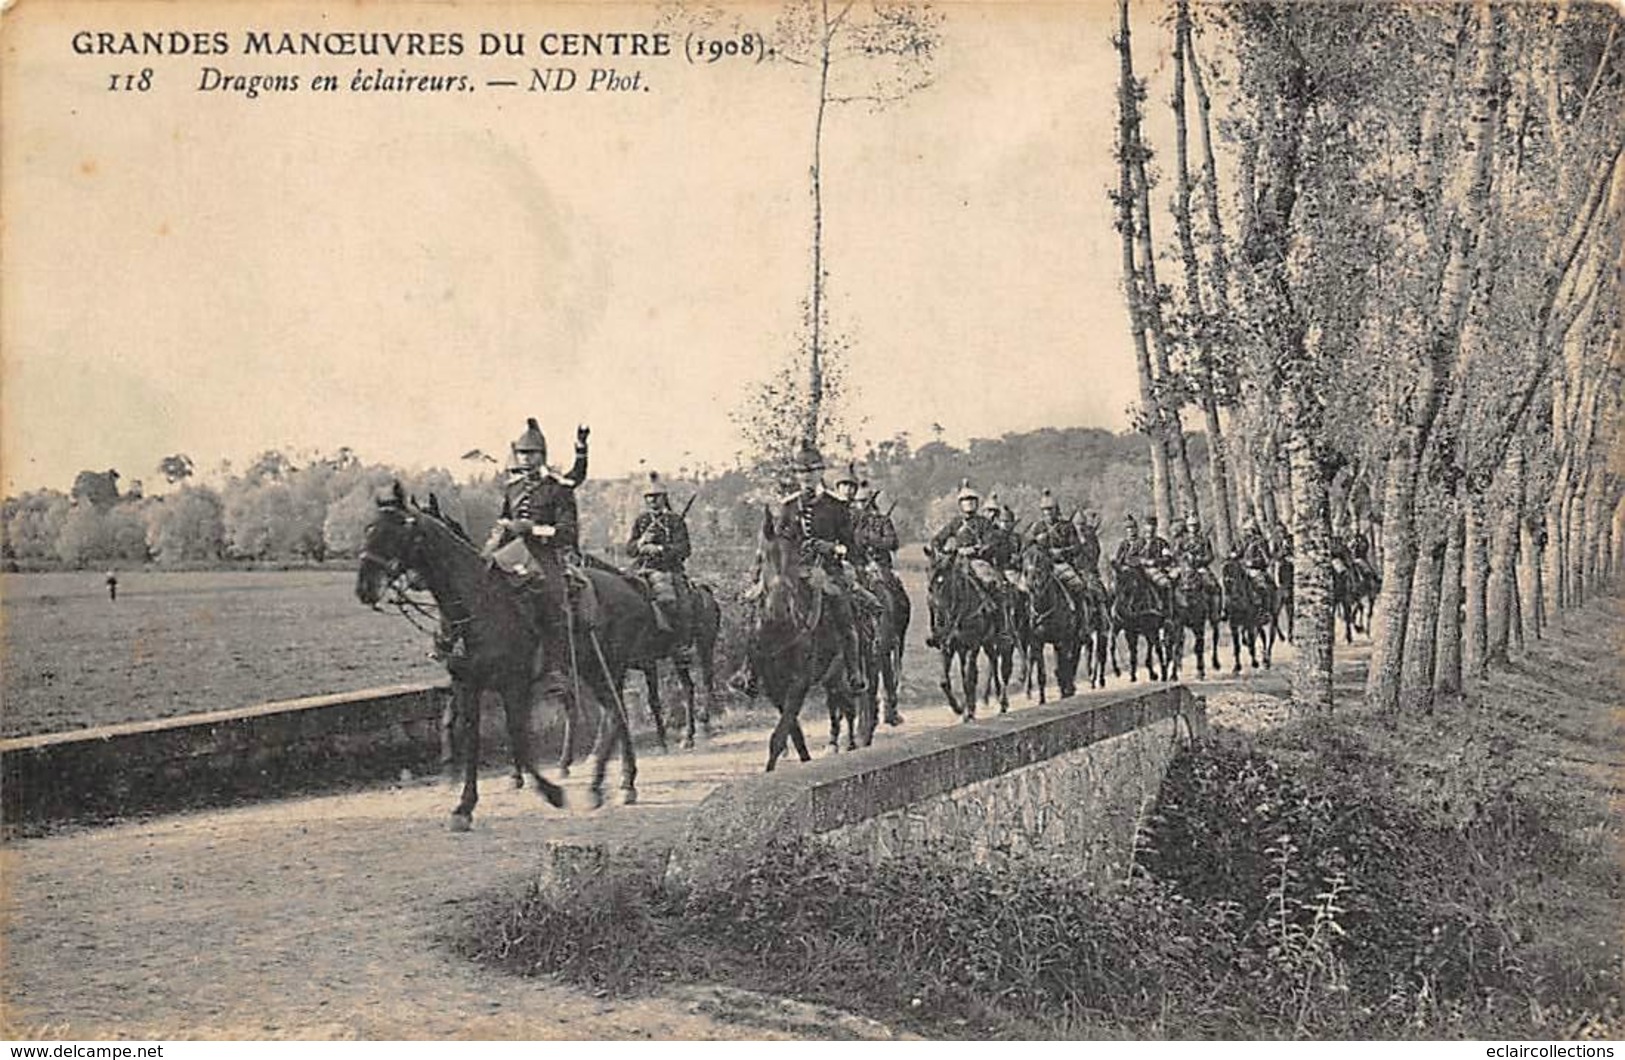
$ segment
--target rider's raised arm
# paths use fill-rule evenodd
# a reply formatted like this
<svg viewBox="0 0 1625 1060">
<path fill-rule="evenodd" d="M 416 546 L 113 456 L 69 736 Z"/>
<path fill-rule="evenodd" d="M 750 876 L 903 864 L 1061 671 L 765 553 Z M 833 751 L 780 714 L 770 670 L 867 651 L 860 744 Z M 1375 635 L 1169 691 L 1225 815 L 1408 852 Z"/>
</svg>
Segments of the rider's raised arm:
<svg viewBox="0 0 1625 1060">
<path fill-rule="evenodd" d="M 577 429 L 574 461 L 567 475 L 571 485 L 579 485 L 586 480 L 588 472 L 588 428 L 582 426 Z"/>
</svg>

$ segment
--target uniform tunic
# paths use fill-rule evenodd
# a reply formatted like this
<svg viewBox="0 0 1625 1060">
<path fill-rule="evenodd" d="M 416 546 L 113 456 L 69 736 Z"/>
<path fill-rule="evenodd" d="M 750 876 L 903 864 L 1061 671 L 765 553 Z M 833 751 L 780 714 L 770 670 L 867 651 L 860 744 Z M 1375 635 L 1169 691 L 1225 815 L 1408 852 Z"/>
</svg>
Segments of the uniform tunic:
<svg viewBox="0 0 1625 1060">
<path fill-rule="evenodd" d="M 895 527 L 890 517 L 878 511 L 867 509 L 857 513 L 855 518 L 854 535 L 860 562 L 872 562 L 887 568 L 892 566 L 895 552 L 900 548 Z"/>
<path fill-rule="evenodd" d="M 670 572 L 680 572 L 691 553 L 691 545 L 686 521 L 678 512 L 667 511 L 645 511 L 639 514 L 633 524 L 626 547 L 634 559 L 634 567 L 640 570 Z M 644 546 L 660 545 L 660 552 L 646 551 Z"/>
</svg>

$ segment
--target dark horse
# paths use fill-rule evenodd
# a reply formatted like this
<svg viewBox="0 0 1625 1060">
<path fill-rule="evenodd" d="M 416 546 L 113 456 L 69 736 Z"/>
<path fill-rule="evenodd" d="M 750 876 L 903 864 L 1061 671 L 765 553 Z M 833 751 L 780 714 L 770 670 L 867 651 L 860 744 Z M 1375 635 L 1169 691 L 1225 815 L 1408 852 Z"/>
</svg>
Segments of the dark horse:
<svg viewBox="0 0 1625 1060">
<path fill-rule="evenodd" d="M 452 745 L 465 755 L 463 795 L 452 813 L 452 829 L 468 830 L 478 797 L 480 695 L 488 690 L 501 696 L 516 764 L 532 778 L 539 793 L 556 807 L 564 803 L 563 791 L 539 775 L 531 753 L 528 723 L 531 703 L 532 667 L 540 638 L 534 594 L 512 575 L 499 569 L 448 521 L 407 501 L 397 482 L 390 498 L 378 501 L 376 517 L 366 530 L 356 588 L 360 601 L 376 607 L 389 585 L 406 576 L 417 580 L 433 595 L 442 617 L 442 626 L 459 640 L 462 650 L 447 660 L 452 679 Z M 575 628 L 574 651 L 580 680 L 588 687 L 606 716 L 598 731 L 591 793 L 595 807 L 603 802 L 603 782 L 608 760 L 618 745 L 622 753 L 622 787 L 628 802 L 636 801 L 636 762 L 619 688 L 629 661 L 649 658 L 656 631 L 652 611 L 636 590 L 621 577 L 595 570 L 588 573 L 598 597 L 597 635 Z"/>
<path fill-rule="evenodd" d="M 1120 566 L 1113 562 L 1114 583 L 1111 608 L 1112 627 L 1111 640 L 1111 657 L 1114 676 L 1119 674 L 1116 650 L 1116 632 L 1124 633 L 1129 649 L 1131 682 L 1137 681 L 1138 657 L 1138 642 L 1142 637 L 1146 643 L 1146 667 L 1149 680 L 1167 680 L 1171 669 L 1168 657 L 1167 630 L 1170 620 L 1161 601 L 1161 594 L 1138 562 Z"/>
<path fill-rule="evenodd" d="M 886 613 L 875 620 L 872 639 L 873 661 L 865 667 L 871 678 L 869 695 L 874 697 L 875 712 L 883 715 L 886 724 L 899 725 L 903 720 L 898 710 L 898 690 L 906 633 L 912 617 L 912 605 L 906 589 L 894 571 L 872 563 L 867 570 L 865 582 L 871 591 L 881 602 Z"/>
<path fill-rule="evenodd" d="M 1057 684 L 1062 699 L 1074 695 L 1077 669 L 1084 639 L 1085 601 L 1073 599 L 1056 574 L 1050 552 L 1040 545 L 1030 544 L 1022 552 L 1022 573 L 1026 586 L 1027 618 L 1023 650 L 1025 687 L 1030 691 L 1035 668 L 1040 705 L 1047 701 L 1047 679 L 1044 656 L 1045 644 L 1054 646 Z"/>
<path fill-rule="evenodd" d="M 1273 623 L 1273 632 L 1278 639 L 1282 634 L 1278 619 L 1279 614 L 1284 611 L 1287 618 L 1285 637 L 1289 642 L 1293 640 L 1295 629 L 1295 612 L 1294 595 L 1295 567 L 1291 555 L 1280 555 L 1274 560 L 1271 573 L 1276 589 L 1276 612 Z"/>
<path fill-rule="evenodd" d="M 1380 587 L 1380 575 L 1370 568 L 1345 565 L 1341 559 L 1334 559 L 1332 591 L 1334 614 L 1341 614 L 1344 621 L 1346 643 L 1352 643 L 1354 631 L 1364 632 L 1374 609 L 1375 600 Z"/>
<path fill-rule="evenodd" d="M 844 683 L 841 636 L 822 599 L 823 590 L 801 575 L 798 543 L 778 536 L 773 514 L 765 509 L 757 556 L 762 590 L 749 628 L 748 647 L 752 666 L 762 690 L 780 713 L 771 737 L 766 770 L 771 772 L 791 742 L 802 762 L 811 759 L 798 717 L 808 693 L 815 684 L 823 684 L 832 720 L 855 713 Z"/>
<path fill-rule="evenodd" d="M 1233 652 L 1233 674 L 1241 673 L 1240 651 L 1242 643 L 1246 643 L 1252 668 L 1258 668 L 1257 643 L 1262 642 L 1265 669 L 1270 669 L 1272 651 L 1277 632 L 1275 617 L 1277 613 L 1276 588 L 1266 575 L 1261 586 L 1253 577 L 1237 556 L 1233 555 L 1224 560 L 1222 570 L 1225 616 L 1231 629 Z"/>
<path fill-rule="evenodd" d="M 999 673 L 1001 657 L 1008 659 L 1009 647 L 1000 644 L 1001 606 L 976 580 L 963 560 L 948 556 L 940 562 L 932 555 L 933 567 L 928 593 L 933 614 L 933 631 L 941 658 L 941 687 L 951 709 L 967 722 L 974 720 L 978 682 L 978 654 L 986 652 L 990 666 L 989 684 L 1000 683 L 1001 713 L 1008 709 L 1008 693 Z M 956 657 L 959 662 L 964 705 L 954 697 L 949 668 Z M 1007 669 L 1002 676 L 1007 681 L 1009 674 Z"/>
<path fill-rule="evenodd" d="M 655 649 L 659 655 L 646 659 L 628 661 L 628 667 L 644 674 L 649 709 L 655 725 L 658 743 L 663 751 L 668 749 L 664 706 L 660 695 L 659 663 L 669 660 L 684 691 L 686 706 L 686 730 L 681 746 L 686 749 L 694 746 L 697 720 L 709 731 L 710 709 L 714 701 L 714 659 L 721 626 L 721 611 L 710 586 L 692 581 L 680 598 L 679 616 L 672 616 L 673 634 L 660 638 Z M 565 714 L 565 733 L 559 769 L 567 774 L 573 762 L 573 718 L 568 710 Z M 695 684 L 690 668 L 692 662 L 698 662 L 706 695 L 704 709 L 697 709 Z M 614 575 L 629 577 L 617 568 L 588 556 L 589 565 Z"/>
<path fill-rule="evenodd" d="M 1184 650 L 1184 634 L 1187 629 L 1194 634 L 1194 655 L 1199 679 L 1206 678 L 1205 641 L 1211 631 L 1212 666 L 1216 671 L 1222 666 L 1218 653 L 1219 626 L 1222 601 L 1219 593 L 1209 583 L 1212 575 L 1202 578 L 1204 573 L 1186 565 L 1180 568 L 1173 589 L 1173 614 L 1167 630 L 1168 642 L 1168 658 L 1172 668 L 1172 677 L 1177 680 L 1180 675 Z"/>
</svg>

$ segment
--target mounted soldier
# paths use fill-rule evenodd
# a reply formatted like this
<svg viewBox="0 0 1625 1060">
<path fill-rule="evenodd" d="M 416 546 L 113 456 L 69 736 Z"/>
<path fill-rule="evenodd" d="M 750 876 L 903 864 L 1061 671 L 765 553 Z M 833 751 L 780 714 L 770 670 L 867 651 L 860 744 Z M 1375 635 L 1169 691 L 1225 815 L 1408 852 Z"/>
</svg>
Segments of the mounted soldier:
<svg viewBox="0 0 1625 1060">
<path fill-rule="evenodd" d="M 858 566 L 862 559 L 862 550 L 857 537 L 857 528 L 861 510 L 857 500 L 861 485 L 854 465 L 848 463 L 846 470 L 834 482 L 834 496 L 846 509 L 851 526 L 851 546 L 840 556 L 844 574 L 857 602 L 872 612 L 880 610 L 883 606 L 864 582 Z"/>
<path fill-rule="evenodd" d="M 960 514 L 934 536 L 929 546 L 935 571 L 952 562 L 965 561 L 974 581 L 990 598 L 1003 625 L 1001 633 L 1008 636 L 1012 625 L 1004 579 L 989 560 L 994 528 L 978 509 L 980 496 L 965 479 L 957 496 Z M 933 634 L 926 639 L 927 646 L 937 647 L 936 629 L 943 616 L 932 615 Z"/>
<path fill-rule="evenodd" d="M 1241 540 L 1235 549 L 1250 578 L 1261 587 L 1268 587 L 1271 550 L 1267 541 L 1253 518 L 1249 517 L 1243 523 Z"/>
<path fill-rule="evenodd" d="M 994 568 L 1002 574 L 1009 585 L 1019 588 L 1021 539 L 1013 526 L 1013 512 L 1009 526 L 1004 522 L 1007 509 L 1002 507 L 996 493 L 990 495 L 983 507 L 982 513 L 989 525 L 987 558 Z"/>
<path fill-rule="evenodd" d="M 1277 520 L 1275 527 L 1275 537 L 1273 543 L 1273 558 L 1278 561 L 1293 558 L 1295 549 L 1293 537 L 1284 522 Z"/>
<path fill-rule="evenodd" d="M 644 579 L 650 590 L 657 623 L 662 633 L 673 633 L 674 615 L 679 626 L 683 615 L 682 594 L 687 582 L 684 566 L 692 551 L 685 516 L 672 510 L 667 489 L 657 472 L 651 472 L 643 496 L 645 508 L 634 521 L 626 547 L 633 560 L 633 572 Z"/>
<path fill-rule="evenodd" d="M 1158 517 L 1153 513 L 1146 516 L 1146 531 L 1140 561 L 1151 583 L 1161 595 L 1165 614 L 1172 614 L 1173 576 L 1171 572 L 1174 558 L 1169 542 L 1158 534 Z"/>
<path fill-rule="evenodd" d="M 1099 600 L 1105 600 L 1105 590 L 1099 567 L 1102 550 L 1099 536 L 1100 514 L 1092 509 L 1079 512 L 1072 521 L 1079 541 L 1074 566 L 1086 584 Z"/>
<path fill-rule="evenodd" d="M 859 482 L 854 501 L 855 517 L 854 536 L 857 546 L 856 562 L 863 566 L 880 569 L 875 573 L 883 572 L 891 578 L 895 554 L 899 547 L 897 532 L 889 514 L 880 512 L 876 506 L 877 492 L 864 480 Z"/>
<path fill-rule="evenodd" d="M 1219 589 L 1218 583 L 1212 572 L 1213 552 L 1208 536 L 1201 526 L 1199 516 L 1193 513 L 1187 516 L 1184 522 L 1176 532 L 1172 549 L 1182 577 L 1188 571 L 1200 589 L 1215 594 Z"/>
<path fill-rule="evenodd" d="M 579 625 L 590 630 L 596 623 L 596 600 L 591 584 L 581 571 L 575 489 L 587 475 L 589 427 L 577 428 L 574 464 L 564 475 L 546 466 L 546 441 L 535 418 L 529 418 L 525 432 L 511 446 L 515 458 L 504 493 L 503 508 L 483 551 L 498 565 L 531 581 L 540 598 L 540 641 L 534 673 L 544 676 L 544 691 L 562 691 L 572 626 Z"/>
<path fill-rule="evenodd" d="M 1077 569 L 1082 546 L 1077 528 L 1072 521 L 1062 518 L 1059 505 L 1049 489 L 1044 489 L 1040 502 L 1040 518 L 1031 531 L 1031 543 L 1047 550 L 1053 562 L 1055 575 L 1069 595 L 1074 606 L 1081 606 L 1088 597 L 1087 585 Z"/>
<path fill-rule="evenodd" d="M 1376 571 L 1370 561 L 1371 542 L 1367 533 L 1356 526 L 1350 529 L 1346 542 L 1352 568 L 1356 573 L 1361 584 L 1362 592 L 1373 595 L 1378 581 Z"/>
<path fill-rule="evenodd" d="M 822 478 L 825 463 L 816 449 L 807 444 L 800 452 L 796 468 L 800 483 L 799 491 L 782 502 L 777 531 L 779 537 L 799 545 L 802 577 L 809 579 L 826 597 L 825 612 L 839 633 L 848 686 L 853 693 L 864 692 L 867 687 L 863 674 L 853 604 L 855 586 L 846 557 L 855 550 L 851 512 L 847 504 L 824 489 Z M 854 493 L 857 485 L 854 477 L 851 485 Z"/>
</svg>

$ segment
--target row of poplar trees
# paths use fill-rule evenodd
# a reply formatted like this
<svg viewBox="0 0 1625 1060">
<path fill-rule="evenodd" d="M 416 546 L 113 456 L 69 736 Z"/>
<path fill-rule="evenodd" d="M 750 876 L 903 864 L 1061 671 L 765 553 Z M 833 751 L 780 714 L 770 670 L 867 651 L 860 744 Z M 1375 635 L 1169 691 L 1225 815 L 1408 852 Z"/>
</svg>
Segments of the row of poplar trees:
<svg viewBox="0 0 1625 1060">
<path fill-rule="evenodd" d="M 1296 540 L 1297 664 L 1293 696 L 1303 707 L 1329 709 L 1333 698 L 1332 531 L 1341 520 L 1377 527 L 1383 584 L 1374 615 L 1366 698 L 1389 711 L 1471 688 L 1490 664 L 1537 635 L 1556 610 L 1579 605 L 1611 574 L 1624 480 L 1619 445 L 1625 50 L 1615 12 L 1605 4 L 1200 3 L 1177 0 L 1139 28 L 1172 55 L 1171 92 L 1153 94 L 1135 71 L 1130 5 L 1118 0 L 1118 186 L 1113 190 L 1140 385 L 1139 426 L 1148 438 L 1158 513 L 1203 512 L 1226 549 L 1242 514 L 1286 521 Z M 1198 497 L 1185 449 L 1184 410 L 1198 409 L 1209 437 L 1209 489 Z M 1171 106 L 1173 149 L 1154 152 L 1143 118 L 1164 101 Z"/>
</svg>

